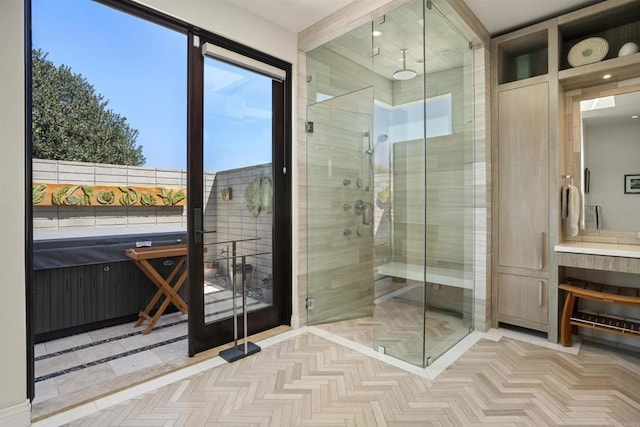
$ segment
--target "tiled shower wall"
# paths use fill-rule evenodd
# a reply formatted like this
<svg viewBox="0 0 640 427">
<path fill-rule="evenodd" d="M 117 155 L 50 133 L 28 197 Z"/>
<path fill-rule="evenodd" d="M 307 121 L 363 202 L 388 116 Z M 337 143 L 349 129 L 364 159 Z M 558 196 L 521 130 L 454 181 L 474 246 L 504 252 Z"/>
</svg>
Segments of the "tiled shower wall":
<svg viewBox="0 0 640 427">
<path fill-rule="evenodd" d="M 427 138 L 425 154 L 424 140 L 399 142 L 394 145 L 394 173 L 397 177 L 394 187 L 394 203 L 396 207 L 394 219 L 394 241 L 399 253 L 395 254 L 398 261 L 421 265 L 425 260 L 423 239 L 414 237 L 427 235 L 426 262 L 428 266 L 471 271 L 473 264 L 470 240 L 473 235 L 473 179 L 471 175 L 473 156 L 472 140 L 464 124 L 472 120 L 470 105 L 465 104 L 463 68 L 428 74 L 426 93 L 429 98 L 451 93 L 453 108 L 452 135 Z M 418 101 L 422 90 L 423 81 L 419 79 L 394 82 L 394 101 L 396 105 Z M 426 231 L 424 226 L 426 208 Z"/>
<path fill-rule="evenodd" d="M 469 174 L 473 177 L 474 195 L 473 222 L 474 237 L 473 241 L 474 299 L 474 325 L 477 330 L 487 330 L 491 320 L 491 290 L 488 285 L 491 265 L 490 254 L 490 175 L 491 159 L 489 126 L 490 118 L 486 107 L 489 103 L 488 92 L 488 33 L 469 17 L 470 13 L 460 0 L 439 0 L 434 3 L 474 41 L 474 72 L 473 123 L 474 142 L 473 163 L 465 166 L 465 175 Z M 306 52 L 378 16 L 405 4 L 409 0 L 356 0 L 345 8 L 313 25 L 299 34 L 298 43 L 300 51 L 298 57 L 298 90 L 296 116 L 296 144 L 297 159 L 296 164 L 298 211 L 298 235 L 297 248 L 298 258 L 297 285 L 293 292 L 296 299 L 292 321 L 293 326 L 306 324 L 305 300 L 307 296 L 308 281 L 307 270 L 307 147 L 304 122 L 306 117 L 306 106 L 315 100 L 308 90 Z M 381 97 L 388 99 L 392 94 L 386 93 Z M 381 87 L 376 81 L 376 88 Z"/>
</svg>

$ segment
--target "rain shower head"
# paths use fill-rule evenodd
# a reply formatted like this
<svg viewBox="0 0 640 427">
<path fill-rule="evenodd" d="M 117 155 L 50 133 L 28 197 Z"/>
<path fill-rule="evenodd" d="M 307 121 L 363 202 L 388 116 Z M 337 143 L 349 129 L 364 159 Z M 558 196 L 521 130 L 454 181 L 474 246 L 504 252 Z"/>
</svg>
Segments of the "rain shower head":
<svg viewBox="0 0 640 427">
<path fill-rule="evenodd" d="M 403 68 L 393 73 L 393 78 L 397 80 L 409 80 L 413 78 L 417 75 L 416 71 L 406 68 L 406 55 L 407 49 L 401 49 L 402 54 Z"/>
</svg>

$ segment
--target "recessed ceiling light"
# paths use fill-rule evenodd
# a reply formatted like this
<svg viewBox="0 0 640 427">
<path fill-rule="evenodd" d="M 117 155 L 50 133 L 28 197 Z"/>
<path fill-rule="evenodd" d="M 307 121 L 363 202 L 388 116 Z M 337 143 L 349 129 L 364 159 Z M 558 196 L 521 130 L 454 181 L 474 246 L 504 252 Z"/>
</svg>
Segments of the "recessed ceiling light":
<svg viewBox="0 0 640 427">
<path fill-rule="evenodd" d="M 610 74 L 606 74 L 601 78 L 605 79 L 609 79 L 613 76 Z"/>
<path fill-rule="evenodd" d="M 378 30 L 374 30 L 372 33 L 372 34 L 374 37 L 378 37 L 382 35 L 382 31 Z"/>
<path fill-rule="evenodd" d="M 634 115 L 630 118 L 635 119 L 636 119 L 640 116 L 637 115 Z"/>
</svg>

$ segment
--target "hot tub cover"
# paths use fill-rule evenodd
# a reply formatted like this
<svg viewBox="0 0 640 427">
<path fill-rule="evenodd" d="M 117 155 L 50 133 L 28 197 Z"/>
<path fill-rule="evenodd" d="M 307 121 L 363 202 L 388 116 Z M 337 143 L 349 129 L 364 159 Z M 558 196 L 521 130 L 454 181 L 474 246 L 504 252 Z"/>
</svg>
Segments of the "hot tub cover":
<svg viewBox="0 0 640 427">
<path fill-rule="evenodd" d="M 78 237 L 65 237 L 41 239 L 34 239 L 33 248 L 33 266 L 34 270 L 52 269 L 66 267 L 126 261 L 130 260 L 124 253 L 125 249 L 134 247 L 159 246 L 186 243 L 187 239 L 186 231 L 175 231 L 169 232 L 124 234 Z"/>
</svg>

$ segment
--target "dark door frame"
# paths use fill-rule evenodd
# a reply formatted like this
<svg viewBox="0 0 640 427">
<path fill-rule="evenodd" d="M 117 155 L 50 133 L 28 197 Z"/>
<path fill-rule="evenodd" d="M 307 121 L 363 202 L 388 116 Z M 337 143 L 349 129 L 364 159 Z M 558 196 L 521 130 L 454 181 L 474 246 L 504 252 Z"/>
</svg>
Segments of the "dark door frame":
<svg viewBox="0 0 640 427">
<path fill-rule="evenodd" d="M 189 59 L 188 168 L 188 193 L 192 195 L 188 204 L 188 220 L 189 251 L 188 264 L 190 283 L 204 283 L 203 270 L 204 261 L 202 240 L 198 235 L 204 209 L 203 195 L 203 151 L 204 59 L 201 46 L 208 42 L 285 71 L 286 75 L 284 82 L 272 81 L 272 109 L 273 115 L 272 162 L 274 197 L 273 250 L 273 306 L 250 312 L 247 336 L 283 324 L 290 324 L 291 310 L 291 169 L 290 161 L 291 133 L 291 65 L 263 53 L 219 37 L 212 38 L 195 31 L 189 31 Z M 203 286 L 189 286 L 189 356 L 213 347 L 233 341 L 234 321 L 233 317 L 210 324 L 204 322 Z M 243 325 L 239 322 L 237 334 L 244 335 Z"/>
</svg>

